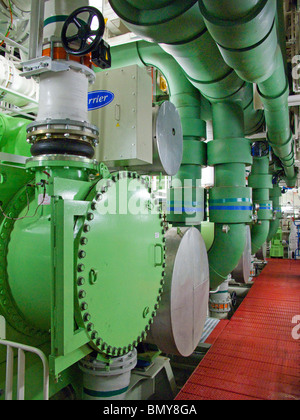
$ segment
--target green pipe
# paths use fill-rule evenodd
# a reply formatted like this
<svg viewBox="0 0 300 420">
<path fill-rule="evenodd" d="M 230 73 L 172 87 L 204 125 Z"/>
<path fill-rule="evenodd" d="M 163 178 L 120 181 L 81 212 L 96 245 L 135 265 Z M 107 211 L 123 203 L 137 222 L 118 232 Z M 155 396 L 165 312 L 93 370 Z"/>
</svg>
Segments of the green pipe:
<svg viewBox="0 0 300 420">
<path fill-rule="evenodd" d="M 244 125 L 243 110 L 239 103 L 224 102 L 213 104 L 213 118 L 214 140 L 208 144 L 208 164 L 215 167 L 215 186 L 210 190 L 209 205 L 209 212 L 210 222 L 215 222 L 215 240 L 209 251 L 210 275 L 211 288 L 215 289 L 226 280 L 228 274 L 232 272 L 238 263 L 243 253 L 246 242 L 246 223 L 252 222 L 252 207 L 251 188 L 246 187 L 246 178 L 245 173 L 246 165 L 252 165 L 252 159 L 250 142 L 244 138 Z M 230 259 L 227 254 L 225 250 L 230 250 Z"/>
<path fill-rule="evenodd" d="M 170 95 L 170 99 L 177 109 L 181 118 L 184 142 L 182 165 L 177 175 L 173 178 L 172 187 L 170 191 L 170 199 L 168 203 L 168 220 L 175 225 L 183 225 L 188 224 L 199 225 L 204 219 L 204 191 L 201 185 L 202 170 L 201 167 L 207 164 L 206 144 L 202 141 L 206 138 L 206 124 L 201 118 L 201 103 L 202 99 L 199 92 L 187 79 L 182 69 L 174 59 L 157 45 L 143 41 L 138 42 L 115 47 L 111 48 L 112 62 L 112 68 L 120 68 L 135 64 L 142 66 L 153 66 L 160 70 L 166 79 L 168 84 Z M 189 207 L 185 205 L 185 201 L 192 202 L 193 206 L 189 205 Z M 192 185 L 185 185 L 186 180 L 191 180 Z M 190 206 L 196 212 L 190 212 Z"/>
<path fill-rule="evenodd" d="M 259 2 L 259 0 L 219 0 L 221 1 L 202 0 L 210 14 L 217 18 L 221 18 L 224 17 L 229 20 L 242 18 L 246 16 L 252 8 L 254 8 Z"/>
<path fill-rule="evenodd" d="M 30 149 L 30 145 L 26 142 L 27 134 L 26 129 L 30 121 L 22 118 L 12 117 L 2 114 L 0 114 L 0 152 L 5 153 L 29 157 L 31 156 Z"/>
<path fill-rule="evenodd" d="M 289 88 L 280 42 L 277 33 L 278 25 L 282 24 L 282 20 L 277 19 L 277 0 L 267 0 L 234 2 L 230 0 L 216 0 L 212 2 L 207 0 L 199 0 L 199 7 L 209 31 L 216 42 L 221 53 L 226 63 L 235 70 L 242 79 L 249 82 L 258 84 L 258 88 L 264 108 L 269 140 L 275 154 L 280 158 L 285 171 L 287 186 L 294 186 L 297 178 L 293 153 L 293 143 L 290 125 L 288 102 Z M 236 3 L 239 3 L 238 9 Z"/>
<path fill-rule="evenodd" d="M 252 248 L 252 255 L 255 255 L 261 248 L 266 241 L 269 233 L 270 223 L 273 217 L 273 203 L 270 199 L 270 192 L 273 188 L 272 179 L 272 175 L 269 174 L 269 159 L 268 155 L 263 157 L 254 157 L 251 175 L 249 176 L 248 185 L 253 189 L 253 201 L 255 205 L 259 206 L 259 209 L 257 213 L 257 220 L 255 224 L 254 223 L 251 230 Z"/>
<path fill-rule="evenodd" d="M 271 190 L 270 191 L 270 197 L 273 203 L 274 217 L 272 221 L 270 223 L 270 228 L 267 240 L 269 242 L 272 240 L 276 233 L 280 225 L 280 221 L 282 217 L 282 214 L 280 200 L 282 193 L 281 194 L 281 189 L 278 185 L 274 185 L 273 189 Z"/>
<path fill-rule="evenodd" d="M 224 282 L 229 274 L 236 268 L 244 251 L 246 243 L 246 224 L 232 224 L 228 233 L 224 233 L 220 224 L 215 224 L 215 236 L 213 245 L 208 253 L 210 266 L 210 286 L 213 291 Z"/>
</svg>

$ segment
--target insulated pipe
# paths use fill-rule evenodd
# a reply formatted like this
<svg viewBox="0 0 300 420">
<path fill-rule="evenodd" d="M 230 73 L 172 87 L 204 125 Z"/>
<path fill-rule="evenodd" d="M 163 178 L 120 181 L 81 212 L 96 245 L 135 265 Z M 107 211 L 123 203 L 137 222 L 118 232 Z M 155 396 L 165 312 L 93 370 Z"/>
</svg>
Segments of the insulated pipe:
<svg viewBox="0 0 300 420">
<path fill-rule="evenodd" d="M 270 228 L 267 240 L 267 243 L 271 241 L 275 235 L 280 225 L 280 220 L 282 217 L 282 213 L 281 209 L 280 200 L 282 193 L 281 194 L 281 189 L 278 185 L 274 185 L 272 190 L 270 190 L 270 197 L 273 203 L 274 217 L 272 221 L 270 223 Z"/>
<path fill-rule="evenodd" d="M 252 205 L 251 188 L 246 187 L 246 165 L 252 165 L 251 147 L 249 140 L 244 138 L 244 122 L 243 109 L 239 103 L 223 102 L 213 104 L 213 118 L 214 140 L 208 143 L 208 166 L 215 166 L 215 186 L 210 190 L 209 205 L 209 213 L 210 221 L 215 223 L 215 240 L 209 252 L 210 272 L 210 280 L 211 288 L 215 289 L 226 280 L 227 276 L 235 269 L 243 253 L 246 242 L 246 224 L 252 222 Z M 226 250 L 230 250 L 230 258 L 226 251 Z"/>
<path fill-rule="evenodd" d="M 238 2 L 230 0 L 199 0 L 200 10 L 210 33 L 216 42 L 225 62 L 234 69 L 243 80 L 258 84 L 258 90 L 264 107 L 269 141 L 275 153 L 280 159 L 285 171 L 287 186 L 294 186 L 297 177 L 295 172 L 292 135 L 290 125 L 288 103 L 289 87 L 279 40 L 277 34 L 277 21 L 276 17 L 277 7 L 277 1 L 273 0 L 246 1 Z M 237 3 L 242 5 L 237 7 Z"/>
<path fill-rule="evenodd" d="M 261 248 L 266 241 L 270 230 L 270 222 L 273 217 L 273 204 L 271 199 L 270 201 L 270 192 L 273 188 L 272 179 L 272 175 L 269 175 L 269 159 L 268 155 L 263 157 L 254 157 L 251 175 L 249 177 L 249 185 L 253 190 L 253 204 L 259 206 L 257 214 L 257 223 L 253 224 L 251 231 L 252 249 L 252 255 L 255 255 Z"/>
<path fill-rule="evenodd" d="M 88 67 L 90 60 L 79 62 L 75 60 L 73 56 L 69 56 L 61 46 L 61 32 L 63 25 L 67 18 L 76 8 L 86 6 L 86 0 L 62 0 L 49 0 L 45 3 L 43 43 L 43 55 L 51 57 L 59 62 L 62 67 L 61 71 L 53 71 L 41 72 L 39 79 L 40 96 L 39 109 L 36 122 L 28 126 L 28 139 L 33 145 L 31 151 L 34 156 L 49 154 L 68 154 L 90 158 L 94 157 L 94 147 L 98 141 L 98 129 L 90 124 L 88 120 L 88 89 L 89 83 L 94 81 L 94 72 Z"/>
<path fill-rule="evenodd" d="M 201 183 L 202 171 L 200 167 L 207 164 L 206 144 L 202 141 L 206 136 L 206 124 L 201 118 L 201 101 L 203 100 L 197 89 L 189 82 L 181 68 L 178 64 L 170 55 L 166 53 L 157 45 L 143 41 L 137 42 L 111 48 L 112 62 L 112 68 L 120 68 L 136 64 L 142 66 L 152 66 L 160 70 L 166 79 L 168 84 L 171 102 L 175 105 L 180 115 L 183 132 L 184 144 L 182 165 L 177 175 L 173 179 L 173 187 L 170 192 L 170 199 L 168 203 L 168 220 L 176 225 L 183 225 L 188 224 L 199 225 L 204 219 L 204 197 Z M 194 204 L 192 212 L 187 211 L 184 200 L 187 199 L 187 191 L 192 193 L 189 201 L 193 201 Z M 185 180 L 191 180 L 192 184 L 189 188 L 185 188 Z"/>
<path fill-rule="evenodd" d="M 0 56 L 0 101 L 4 101 L 19 107 L 23 107 L 30 104 L 30 99 L 26 99 L 26 97 L 30 98 L 33 100 L 37 100 L 37 96 L 38 86 L 34 79 L 26 79 L 25 77 L 21 77 L 21 72 L 15 66 L 13 62 L 9 60 L 2 56 Z M 24 95 L 24 97 L 15 95 L 2 90 L 1 91 L 1 87 L 8 89 L 19 94 Z"/>
<path fill-rule="evenodd" d="M 37 118 L 38 121 L 47 119 L 68 119 L 78 121 L 88 121 L 87 97 L 88 91 L 88 79 L 86 75 L 78 69 L 78 70 L 72 68 L 68 71 L 56 72 L 48 72 L 40 76 L 40 95 L 39 112 Z M 61 41 L 61 33 L 63 25 L 68 16 L 77 8 L 86 6 L 86 1 L 82 0 L 49 0 L 45 2 L 43 45 L 45 49 L 50 41 Z"/>
<path fill-rule="evenodd" d="M 244 83 L 224 61 L 205 25 L 196 0 L 176 0 L 171 2 L 157 1 L 140 2 L 136 2 L 120 0 L 110 0 L 110 4 L 116 13 L 123 19 L 126 26 L 135 33 L 147 40 L 158 43 L 164 50 L 174 57 L 183 69 L 191 83 L 208 99 L 222 99 L 234 95 L 243 87 Z"/>
</svg>

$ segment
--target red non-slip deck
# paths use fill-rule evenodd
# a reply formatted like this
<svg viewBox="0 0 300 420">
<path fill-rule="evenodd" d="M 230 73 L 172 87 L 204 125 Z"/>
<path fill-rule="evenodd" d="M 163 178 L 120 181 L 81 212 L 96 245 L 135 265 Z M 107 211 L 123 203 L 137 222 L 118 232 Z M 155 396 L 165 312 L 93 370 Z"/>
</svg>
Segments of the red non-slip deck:
<svg viewBox="0 0 300 420">
<path fill-rule="evenodd" d="M 292 323 L 294 317 L 300 316 L 300 261 L 288 260 L 272 260 L 268 261 L 267 266 L 256 280 L 247 296 L 230 321 L 221 321 L 205 342 L 212 344 L 212 347 L 176 398 L 178 400 L 300 400 L 300 327 Z"/>
</svg>

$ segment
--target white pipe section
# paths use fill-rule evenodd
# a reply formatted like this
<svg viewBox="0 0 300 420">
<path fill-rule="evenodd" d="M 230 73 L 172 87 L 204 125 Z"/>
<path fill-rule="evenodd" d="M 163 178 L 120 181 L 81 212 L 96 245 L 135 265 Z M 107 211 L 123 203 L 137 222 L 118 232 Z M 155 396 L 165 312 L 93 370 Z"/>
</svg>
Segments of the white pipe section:
<svg viewBox="0 0 300 420">
<path fill-rule="evenodd" d="M 300 106 L 300 95 L 291 95 L 293 96 L 289 96 L 288 101 L 288 103 L 290 107 L 295 106 Z"/>
<path fill-rule="evenodd" d="M 15 66 L 12 61 L 7 60 L 4 56 L 0 56 L 0 101 L 4 101 L 19 107 L 23 107 L 31 103 L 27 99 L 21 96 L 17 96 L 4 90 L 1 90 L 1 87 L 25 96 L 31 98 L 35 100 L 37 99 L 37 83 L 32 79 L 28 79 L 21 77 L 21 73 Z"/>
<path fill-rule="evenodd" d="M 70 68 L 69 70 L 56 73 L 45 73 L 40 76 L 40 95 L 39 110 L 37 118 L 38 121 L 43 121 L 47 119 L 58 120 L 62 120 L 69 119 L 75 121 L 88 122 L 88 115 L 87 100 L 89 83 L 87 75 L 80 71 Z M 50 40 L 61 40 L 61 33 L 64 22 L 63 18 L 69 16 L 75 9 L 88 5 L 88 0 L 48 0 L 45 4 L 45 12 L 44 17 L 46 25 L 44 29 L 44 44 Z"/>
<path fill-rule="evenodd" d="M 53 119 L 69 119 L 79 121 L 88 121 L 87 97 L 88 91 L 88 79 L 86 75 L 78 71 L 70 69 L 71 70 L 55 73 L 47 73 L 40 76 L 40 95 L 39 110 L 37 118 L 38 121 L 42 121 L 48 118 Z"/>
<path fill-rule="evenodd" d="M 48 0 L 45 4 L 45 19 L 46 25 L 44 29 L 44 41 L 46 42 L 51 39 L 61 40 L 61 34 L 64 22 L 59 20 L 63 16 L 69 16 L 72 12 L 80 7 L 87 6 L 89 2 L 86 0 Z M 46 21 L 51 17 L 54 21 L 50 23 Z"/>
</svg>

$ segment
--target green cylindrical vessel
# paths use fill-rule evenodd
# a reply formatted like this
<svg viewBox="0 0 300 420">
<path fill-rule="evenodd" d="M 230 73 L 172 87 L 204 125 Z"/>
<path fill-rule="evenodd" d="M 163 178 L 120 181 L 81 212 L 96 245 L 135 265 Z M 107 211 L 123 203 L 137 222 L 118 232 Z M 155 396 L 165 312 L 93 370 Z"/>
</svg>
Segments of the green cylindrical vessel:
<svg viewBox="0 0 300 420">
<path fill-rule="evenodd" d="M 53 304 L 59 306 L 61 302 L 52 303 L 53 282 L 58 274 L 58 258 L 54 251 L 59 237 L 69 244 L 65 251 L 74 257 L 74 270 L 69 266 L 70 274 L 74 280 L 74 308 L 70 303 L 70 311 L 75 312 L 74 323 L 86 332 L 90 346 L 97 351 L 111 355 L 124 354 L 134 347 L 145 336 L 155 315 L 163 285 L 165 252 L 164 246 L 164 226 L 160 209 L 152 198 L 149 183 L 134 173 L 123 172 L 111 176 L 108 171 L 104 172 L 96 162 L 86 159 L 62 156 L 50 158 L 33 158 L 28 161 L 27 168 L 34 176 L 34 181 L 15 196 L 6 210 L 8 218 L 4 219 L 0 227 L 1 244 L 0 249 L 0 312 L 16 330 L 26 336 L 48 336 L 52 323 Z M 58 223 L 53 203 L 60 200 L 86 203 L 86 215 L 70 219 L 71 232 L 66 230 L 66 221 Z M 66 255 L 60 257 L 65 260 Z"/>
</svg>

